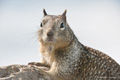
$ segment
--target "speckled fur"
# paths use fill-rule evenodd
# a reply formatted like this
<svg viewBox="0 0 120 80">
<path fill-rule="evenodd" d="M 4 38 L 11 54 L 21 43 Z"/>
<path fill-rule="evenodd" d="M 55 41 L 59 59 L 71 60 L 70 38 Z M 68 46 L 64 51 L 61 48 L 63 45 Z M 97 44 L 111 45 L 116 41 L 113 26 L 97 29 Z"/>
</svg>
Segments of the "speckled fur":
<svg viewBox="0 0 120 80">
<path fill-rule="evenodd" d="M 110 57 L 103 53 L 99 51 L 83 45 L 83 44 L 80 43 L 67 23 L 66 18 L 66 11 L 61 15 L 57 16 L 51 15 L 47 15 L 47 14 L 44 9 L 44 17 L 42 23 L 44 23 L 44 25 L 41 30 L 40 28 L 38 32 L 38 33 L 40 45 L 40 52 L 41 50 L 43 60 L 42 63 L 50 66 L 50 70 L 48 72 L 47 70 L 45 76 L 51 77 L 51 75 L 54 79 L 55 80 L 120 80 L 120 65 L 114 60 Z M 54 32 L 53 43 L 49 43 L 49 41 L 47 41 L 47 38 L 46 33 L 50 31 Z M 61 22 L 64 22 L 65 26 L 65 30 L 62 30 L 62 32 L 59 28 Z M 48 80 L 54 80 L 52 79 L 48 78 L 50 79 Z"/>
</svg>

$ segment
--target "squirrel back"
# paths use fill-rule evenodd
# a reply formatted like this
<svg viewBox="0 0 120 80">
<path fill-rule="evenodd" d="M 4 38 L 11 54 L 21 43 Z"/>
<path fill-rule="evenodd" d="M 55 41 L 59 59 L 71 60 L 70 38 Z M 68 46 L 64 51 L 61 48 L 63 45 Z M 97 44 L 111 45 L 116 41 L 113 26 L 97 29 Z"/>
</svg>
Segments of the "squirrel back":
<svg viewBox="0 0 120 80">
<path fill-rule="evenodd" d="M 42 56 L 42 63 L 43 63 L 50 66 L 50 70 L 46 72 L 48 73 L 56 79 L 53 80 L 99 80 L 117 79 L 115 80 L 120 79 L 120 65 L 114 60 L 110 57 L 103 53 L 99 51 L 83 45 L 78 40 L 69 26 L 67 22 L 66 15 L 66 9 L 62 15 L 57 15 L 59 16 L 53 15 L 48 15 L 45 10 L 43 10 L 44 16 L 42 21 L 40 25 L 40 29 L 38 31 L 38 36 L 40 44 L 40 49 Z"/>
</svg>

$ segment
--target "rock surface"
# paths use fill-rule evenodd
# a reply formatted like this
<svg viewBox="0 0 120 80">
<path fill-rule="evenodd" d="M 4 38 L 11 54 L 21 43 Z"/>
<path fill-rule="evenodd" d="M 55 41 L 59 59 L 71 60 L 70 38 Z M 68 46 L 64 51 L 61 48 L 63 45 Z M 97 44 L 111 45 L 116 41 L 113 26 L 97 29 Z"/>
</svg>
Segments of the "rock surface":
<svg viewBox="0 0 120 80">
<path fill-rule="evenodd" d="M 0 67 L 0 80 L 48 80 L 41 77 L 42 74 L 40 73 L 42 73 L 40 69 L 38 68 L 40 67 L 36 67 L 28 65 L 9 65 L 11 66 Z"/>
</svg>

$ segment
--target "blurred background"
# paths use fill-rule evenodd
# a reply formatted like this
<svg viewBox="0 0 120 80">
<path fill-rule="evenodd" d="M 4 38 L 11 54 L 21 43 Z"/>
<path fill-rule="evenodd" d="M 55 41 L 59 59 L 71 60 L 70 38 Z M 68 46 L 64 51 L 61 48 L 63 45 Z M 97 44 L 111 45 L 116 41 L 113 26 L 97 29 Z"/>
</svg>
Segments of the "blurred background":
<svg viewBox="0 0 120 80">
<path fill-rule="evenodd" d="M 39 43 L 37 39 L 37 31 L 39 28 L 39 26 L 43 16 L 43 9 L 45 8 L 48 14 L 57 15 L 62 14 L 65 9 L 67 9 L 67 20 L 69 24 L 78 38 L 80 42 L 86 45 L 99 50 L 107 54 L 113 58 L 120 64 L 120 0 L 0 0 L 0 66 L 4 66 L 14 64 L 26 64 L 30 62 L 37 62 L 41 59 L 39 51 Z"/>
</svg>

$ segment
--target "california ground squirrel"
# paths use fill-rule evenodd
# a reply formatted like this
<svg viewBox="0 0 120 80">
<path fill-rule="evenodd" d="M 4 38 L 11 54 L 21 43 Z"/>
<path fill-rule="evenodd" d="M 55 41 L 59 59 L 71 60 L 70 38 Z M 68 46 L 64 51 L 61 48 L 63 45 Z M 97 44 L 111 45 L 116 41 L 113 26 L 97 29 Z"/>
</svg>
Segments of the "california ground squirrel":
<svg viewBox="0 0 120 80">
<path fill-rule="evenodd" d="M 38 34 L 40 45 L 40 50 L 42 54 L 42 62 L 39 64 L 43 65 L 43 64 L 50 67 L 50 70 L 46 71 L 45 70 L 45 75 L 51 80 L 91 80 L 120 80 L 120 66 L 117 62 L 107 55 L 99 51 L 83 45 L 78 40 L 69 26 L 66 19 L 66 14 L 67 10 L 66 9 L 62 15 L 55 16 L 57 15 L 48 15 L 45 10 L 43 10 L 44 16 L 42 21 L 40 25 L 40 30 L 39 28 Z M 49 78 L 52 77 L 52 79 Z"/>
</svg>

